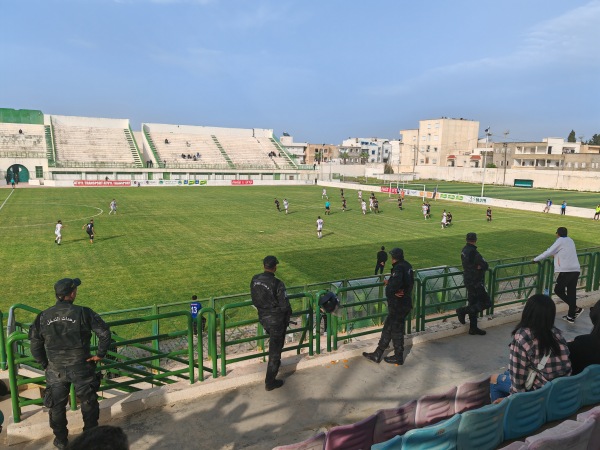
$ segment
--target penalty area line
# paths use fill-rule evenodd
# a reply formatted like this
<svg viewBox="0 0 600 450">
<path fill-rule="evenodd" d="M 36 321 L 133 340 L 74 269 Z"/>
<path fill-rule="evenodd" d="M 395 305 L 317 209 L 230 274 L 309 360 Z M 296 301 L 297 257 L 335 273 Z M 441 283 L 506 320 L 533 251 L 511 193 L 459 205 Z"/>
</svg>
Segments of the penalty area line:
<svg viewBox="0 0 600 450">
<path fill-rule="evenodd" d="M 12 189 L 9 195 L 2 204 L 1 206 L 0 204 L 0 210 L 2 210 L 2 209 L 6 203 L 10 198 L 14 192 L 14 188 L 13 191 Z"/>
</svg>

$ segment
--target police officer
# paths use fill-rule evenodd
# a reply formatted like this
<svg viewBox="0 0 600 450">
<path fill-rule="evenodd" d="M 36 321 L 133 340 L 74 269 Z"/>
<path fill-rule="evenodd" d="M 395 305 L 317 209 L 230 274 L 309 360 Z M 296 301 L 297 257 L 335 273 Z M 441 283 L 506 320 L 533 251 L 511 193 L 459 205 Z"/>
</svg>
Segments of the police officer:
<svg viewBox="0 0 600 450">
<path fill-rule="evenodd" d="M 383 358 L 387 363 L 393 364 L 402 365 L 404 361 L 404 345 L 405 319 L 412 309 L 412 291 L 414 283 L 414 273 L 411 264 L 405 260 L 403 250 L 399 248 L 393 248 L 389 253 L 391 257 L 392 267 L 390 278 L 383 282 L 386 284 L 385 293 L 388 303 L 388 315 L 385 320 L 380 340 L 376 350 L 371 353 L 363 352 L 363 356 L 376 363 L 380 363 L 384 352 L 388 347 L 391 340 L 393 342 L 394 350 L 394 355 Z"/>
<path fill-rule="evenodd" d="M 383 245 L 380 250 L 377 254 L 377 260 L 375 268 L 375 275 L 379 273 L 383 274 L 384 268 L 388 258 Z"/>
<path fill-rule="evenodd" d="M 467 314 L 470 322 L 469 335 L 485 335 L 487 332 L 477 327 L 477 317 L 479 313 L 491 306 L 491 299 L 485 288 L 484 282 L 485 278 L 485 273 L 489 266 L 487 262 L 478 251 L 476 246 L 477 238 L 476 233 L 471 232 L 466 235 L 466 244 L 461 253 L 464 283 L 467 291 L 468 299 L 468 306 L 457 308 L 456 313 L 461 324 L 465 324 Z"/>
<path fill-rule="evenodd" d="M 29 335 L 31 352 L 36 361 L 45 369 L 47 387 L 43 403 L 49 410 L 49 423 L 55 435 L 54 446 L 60 449 L 68 448 L 68 436 L 66 408 L 71 382 L 75 387 L 75 391 L 81 402 L 81 407 L 84 423 L 84 431 L 96 427 L 99 419 L 99 406 L 97 398 L 99 383 L 95 370 L 96 362 L 104 358 L 110 345 L 111 335 L 109 328 L 99 315 L 89 308 L 74 305 L 78 287 L 81 283 L 80 278 L 58 280 L 54 286 L 57 303 L 39 314 L 30 328 Z M 98 346 L 95 357 L 90 354 L 91 331 L 96 333 L 98 340 Z"/>
<path fill-rule="evenodd" d="M 284 346 L 286 330 L 289 323 L 292 311 L 284 283 L 274 276 L 279 262 L 275 256 L 266 256 L 263 261 L 264 272 L 256 275 L 252 278 L 250 286 L 252 302 L 258 311 L 259 320 L 264 329 L 269 336 L 269 357 L 265 381 L 265 390 L 270 391 L 278 388 L 285 384 L 283 380 L 276 380 L 281 361 L 281 353 Z"/>
</svg>

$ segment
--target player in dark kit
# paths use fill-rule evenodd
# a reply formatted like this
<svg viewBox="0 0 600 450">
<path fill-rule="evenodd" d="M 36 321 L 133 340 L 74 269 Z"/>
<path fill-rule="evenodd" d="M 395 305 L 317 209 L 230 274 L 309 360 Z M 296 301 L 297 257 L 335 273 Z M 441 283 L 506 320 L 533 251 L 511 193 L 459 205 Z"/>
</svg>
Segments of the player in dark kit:
<svg viewBox="0 0 600 450">
<path fill-rule="evenodd" d="M 94 227 L 94 223 L 93 219 L 90 219 L 90 220 L 87 224 L 82 227 L 83 230 L 84 228 L 89 237 L 91 245 L 93 243 L 95 232 Z"/>
<path fill-rule="evenodd" d="M 280 203 L 276 197 L 274 201 L 276 207 L 279 212 L 281 212 L 280 205 Z"/>
</svg>

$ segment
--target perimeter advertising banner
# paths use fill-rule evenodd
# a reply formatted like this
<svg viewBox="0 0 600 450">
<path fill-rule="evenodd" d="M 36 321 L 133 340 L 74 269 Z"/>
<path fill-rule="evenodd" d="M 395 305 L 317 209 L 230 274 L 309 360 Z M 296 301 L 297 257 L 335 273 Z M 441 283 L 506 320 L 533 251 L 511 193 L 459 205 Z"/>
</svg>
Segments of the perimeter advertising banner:
<svg viewBox="0 0 600 450">
<path fill-rule="evenodd" d="M 231 180 L 231 185 L 251 185 L 253 184 L 253 180 Z"/>
<path fill-rule="evenodd" d="M 131 186 L 132 182 L 129 180 L 116 180 L 112 181 L 100 180 L 74 180 L 73 185 L 77 187 L 120 187 Z"/>
</svg>

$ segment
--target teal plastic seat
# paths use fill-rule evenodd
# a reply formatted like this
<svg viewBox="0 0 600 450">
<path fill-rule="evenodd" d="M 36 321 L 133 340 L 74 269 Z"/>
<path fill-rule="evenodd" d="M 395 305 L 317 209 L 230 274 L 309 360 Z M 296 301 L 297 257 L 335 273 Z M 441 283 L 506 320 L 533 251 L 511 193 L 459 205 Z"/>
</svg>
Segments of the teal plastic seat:
<svg viewBox="0 0 600 450">
<path fill-rule="evenodd" d="M 546 406 L 546 422 L 564 419 L 574 414 L 580 409 L 582 401 L 582 395 L 583 385 L 587 379 L 588 373 L 584 371 L 574 376 L 563 377 L 555 379 L 550 382 L 550 391 Z"/>
<path fill-rule="evenodd" d="M 600 403 L 600 365 L 592 365 L 585 368 L 582 372 L 587 374 L 587 379 L 585 383 L 582 388 L 582 406 L 593 405 Z"/>
<path fill-rule="evenodd" d="M 461 414 L 456 414 L 451 418 L 427 427 L 418 429 L 411 430 L 404 435 L 402 446 L 402 450 L 452 450 L 456 449 L 458 431 L 461 420 Z"/>
<path fill-rule="evenodd" d="M 532 391 L 513 394 L 503 400 L 509 403 L 504 418 L 504 440 L 511 440 L 532 434 L 546 422 L 546 404 L 551 385 L 547 382 L 542 388 Z"/>
<path fill-rule="evenodd" d="M 403 450 L 403 436 L 398 435 L 387 441 L 381 443 L 375 444 L 371 446 L 371 450 Z"/>
<path fill-rule="evenodd" d="M 480 408 L 462 413 L 462 416 L 458 431 L 457 446 L 458 450 L 493 450 L 497 448 L 504 439 L 504 418 L 508 404 L 508 400 L 504 400 L 500 403 L 487 405 Z"/>
</svg>

